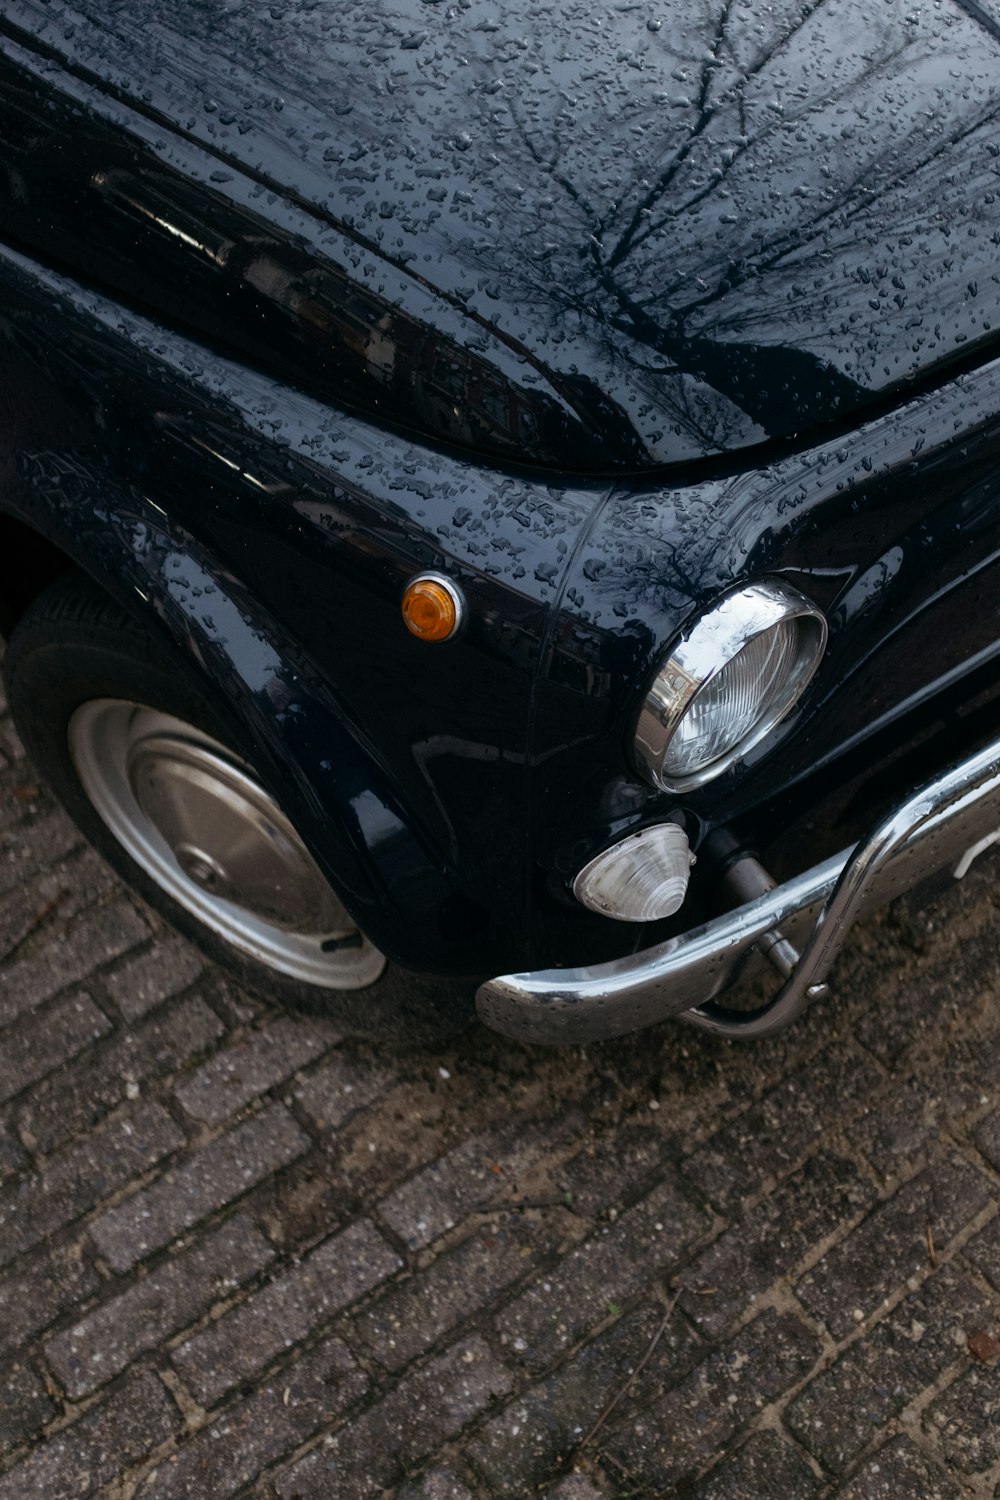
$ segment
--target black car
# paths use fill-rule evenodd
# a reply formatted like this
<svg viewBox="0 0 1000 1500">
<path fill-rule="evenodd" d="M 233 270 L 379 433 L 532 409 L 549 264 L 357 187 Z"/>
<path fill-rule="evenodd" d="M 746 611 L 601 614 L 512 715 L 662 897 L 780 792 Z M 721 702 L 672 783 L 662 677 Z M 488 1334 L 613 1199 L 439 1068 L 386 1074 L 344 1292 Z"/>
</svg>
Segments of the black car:
<svg viewBox="0 0 1000 1500">
<path fill-rule="evenodd" d="M 143 897 L 251 982 L 374 1034 L 394 1025 L 430 1031 L 469 1012 L 521 1039 L 588 1041 L 675 1015 L 725 1035 L 766 1035 L 808 1004 L 860 911 L 941 870 L 958 874 L 999 835 L 1000 31 L 996 0 L 587 3 L 582 0 L 406 0 L 328 5 L 316 0 L 4 0 L 0 22 L 0 605 L 9 706 L 30 753 L 83 830 Z M 752 963 L 773 971 L 773 995 L 723 1004 L 716 997 Z"/>
</svg>

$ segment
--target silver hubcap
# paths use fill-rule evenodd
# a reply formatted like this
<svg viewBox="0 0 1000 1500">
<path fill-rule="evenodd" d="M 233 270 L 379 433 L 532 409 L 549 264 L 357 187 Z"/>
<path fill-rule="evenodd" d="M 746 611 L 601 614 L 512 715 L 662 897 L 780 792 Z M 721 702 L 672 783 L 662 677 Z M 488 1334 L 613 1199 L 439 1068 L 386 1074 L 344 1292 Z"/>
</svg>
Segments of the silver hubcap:
<svg viewBox="0 0 1000 1500">
<path fill-rule="evenodd" d="M 125 850 L 170 896 L 228 942 L 269 967 L 304 982 L 330 988 L 355 989 L 375 982 L 386 960 L 359 932 L 280 808 L 236 755 L 188 723 L 141 705 L 119 699 L 99 699 L 80 706 L 68 725 L 70 750 L 83 787 L 100 816 Z"/>
</svg>

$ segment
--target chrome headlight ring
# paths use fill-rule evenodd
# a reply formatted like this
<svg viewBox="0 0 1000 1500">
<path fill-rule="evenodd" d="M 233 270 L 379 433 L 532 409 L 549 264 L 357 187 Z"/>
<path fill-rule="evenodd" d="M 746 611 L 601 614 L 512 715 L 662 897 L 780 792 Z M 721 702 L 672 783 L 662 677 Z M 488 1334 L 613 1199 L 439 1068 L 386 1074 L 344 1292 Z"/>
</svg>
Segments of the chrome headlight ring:
<svg viewBox="0 0 1000 1500">
<path fill-rule="evenodd" d="M 635 730 L 633 748 L 638 770 L 656 786 L 671 793 L 692 790 L 719 776 L 754 747 L 791 711 L 815 673 L 824 652 L 828 632 L 825 617 L 806 597 L 778 579 L 763 579 L 725 596 L 694 621 L 670 649 L 645 697 Z"/>
</svg>

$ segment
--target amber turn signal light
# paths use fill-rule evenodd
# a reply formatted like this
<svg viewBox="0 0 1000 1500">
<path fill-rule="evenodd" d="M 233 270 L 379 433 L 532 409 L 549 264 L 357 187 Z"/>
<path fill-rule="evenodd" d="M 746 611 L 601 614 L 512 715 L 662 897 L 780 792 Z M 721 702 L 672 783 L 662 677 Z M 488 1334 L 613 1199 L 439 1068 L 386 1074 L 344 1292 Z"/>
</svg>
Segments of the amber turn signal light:
<svg viewBox="0 0 1000 1500">
<path fill-rule="evenodd" d="M 402 613 L 407 629 L 420 640 L 434 642 L 447 640 L 455 634 L 461 622 L 463 613 L 463 597 L 458 587 L 443 575 L 427 573 L 415 577 L 407 584 L 402 597 Z"/>
</svg>

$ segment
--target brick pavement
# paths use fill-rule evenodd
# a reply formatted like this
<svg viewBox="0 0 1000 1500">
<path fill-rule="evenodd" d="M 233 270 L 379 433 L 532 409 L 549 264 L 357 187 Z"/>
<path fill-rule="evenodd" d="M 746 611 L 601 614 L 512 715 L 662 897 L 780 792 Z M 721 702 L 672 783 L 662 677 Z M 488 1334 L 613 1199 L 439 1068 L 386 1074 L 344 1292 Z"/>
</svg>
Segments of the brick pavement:
<svg viewBox="0 0 1000 1500">
<path fill-rule="evenodd" d="M 408 1500 L 621 1500 L 674 1495 L 692 1500 L 1000 1500 L 1000 971 L 995 861 L 921 911 L 905 902 L 865 932 L 835 974 L 832 997 L 792 1033 L 762 1046 L 733 1048 L 671 1026 L 585 1051 L 531 1052 L 475 1028 L 440 1055 L 366 1046 L 242 996 L 122 892 L 38 787 L 0 708 L 0 1500 L 374 1497 Z"/>
</svg>

